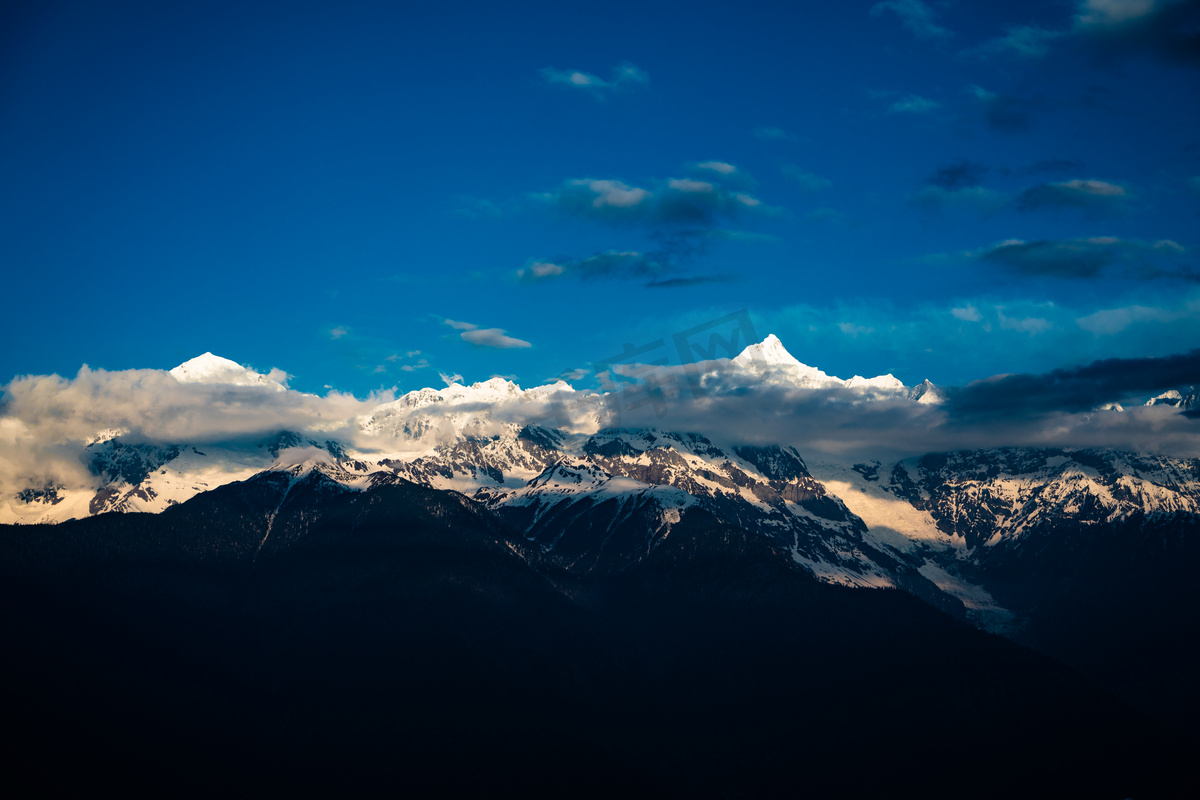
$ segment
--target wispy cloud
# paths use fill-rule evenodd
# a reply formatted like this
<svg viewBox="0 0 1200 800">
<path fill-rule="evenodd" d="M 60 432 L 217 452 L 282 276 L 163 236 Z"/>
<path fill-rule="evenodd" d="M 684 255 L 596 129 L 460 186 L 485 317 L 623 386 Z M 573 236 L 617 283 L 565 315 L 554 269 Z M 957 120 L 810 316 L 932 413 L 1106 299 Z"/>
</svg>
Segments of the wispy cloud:
<svg viewBox="0 0 1200 800">
<path fill-rule="evenodd" d="M 508 336 L 505 330 L 497 328 L 481 328 L 475 324 L 449 319 L 445 319 L 443 324 L 460 331 L 460 338 L 474 345 L 499 349 L 517 349 L 533 347 L 531 343 L 527 341 Z"/>
<path fill-rule="evenodd" d="M 724 283 L 736 280 L 736 276 L 721 274 L 714 274 L 710 275 L 704 275 L 656 280 L 650 281 L 644 285 L 648 288 L 684 288 L 715 283 Z"/>
<path fill-rule="evenodd" d="M 1008 240 L 968 255 L 979 262 L 995 265 L 1009 271 L 1026 275 L 1083 280 L 1111 277 L 1142 279 L 1176 279 L 1190 282 L 1200 280 L 1200 269 L 1194 251 L 1170 240 L 1163 240 L 1153 243 L 1114 237 L 1092 237 L 1078 239 L 1025 241 L 1017 239 Z"/>
<path fill-rule="evenodd" d="M 708 161 L 690 165 L 680 177 L 650 180 L 639 186 L 619 179 L 575 179 L 564 182 L 559 188 L 532 196 L 534 201 L 565 217 L 633 231 L 656 242 L 654 249 L 609 249 L 584 257 L 565 255 L 536 258 L 517 271 L 518 281 L 533 283 L 567 277 L 589 279 L 618 278 L 644 279 L 657 288 L 685 285 L 681 280 L 668 282 L 665 277 L 675 275 L 715 241 L 735 238 L 739 235 L 725 226 L 747 216 L 777 213 L 751 193 L 755 180 L 729 162 Z M 710 276 L 702 280 L 709 282 L 717 278 Z"/>
<path fill-rule="evenodd" d="M 561 277 L 585 280 L 630 279 L 646 281 L 645 285 L 652 288 L 674 288 L 729 279 L 723 276 L 666 277 L 682 270 L 685 266 L 683 250 L 674 246 L 653 252 L 627 251 L 605 251 L 583 258 L 560 257 L 551 261 L 537 261 L 517 272 L 518 280 L 527 283 L 537 283 Z"/>
<path fill-rule="evenodd" d="M 784 141 L 793 142 L 798 141 L 798 137 L 778 127 L 769 126 L 759 127 L 754 129 L 754 134 L 756 138 L 766 141 Z"/>
<path fill-rule="evenodd" d="M 889 111 L 895 113 L 912 113 L 919 114 L 932 112 L 941 107 L 940 103 L 931 99 L 915 94 L 909 94 L 891 103 L 888 107 Z"/>
<path fill-rule="evenodd" d="M 1016 174 L 1031 175 L 1045 173 L 1062 173 L 1079 172 L 1085 167 L 1084 163 L 1076 159 L 1051 158 L 1031 162 L 1016 170 L 1007 170 Z"/>
<path fill-rule="evenodd" d="M 527 348 L 532 347 L 530 342 L 506 335 L 504 329 L 490 328 L 465 331 L 460 334 L 461 338 L 473 344 L 480 346 L 501 349 Z"/>
<path fill-rule="evenodd" d="M 991 129 L 1005 133 L 1018 133 L 1026 131 L 1030 126 L 1034 112 L 1047 106 L 1047 100 L 1040 96 L 1028 97 L 1012 94 L 995 93 L 977 85 L 968 86 L 968 93 L 975 98 L 982 112 L 984 120 Z"/>
<path fill-rule="evenodd" d="M 955 190 L 980 185 L 989 168 L 983 164 L 965 159 L 959 159 L 937 169 L 925 181 L 930 185 L 949 190 Z"/>
<path fill-rule="evenodd" d="M 698 167 L 711 173 L 710 179 L 676 178 L 652 181 L 645 186 L 632 185 L 616 179 L 576 179 L 568 181 L 556 189 L 534 196 L 562 214 L 581 219 L 612 224 L 633 224 L 651 228 L 666 226 L 693 225 L 711 226 L 722 220 L 728 220 L 760 206 L 760 200 L 736 187 L 728 186 L 728 179 L 738 174 L 736 168 L 722 162 L 708 162 Z"/>
<path fill-rule="evenodd" d="M 910 196 L 910 202 L 914 205 L 928 209 L 957 208 L 969 208 L 985 214 L 989 214 L 1005 208 L 1009 202 L 1008 198 L 996 191 L 979 186 L 966 186 L 951 189 L 935 185 L 927 185 Z"/>
<path fill-rule="evenodd" d="M 815 191 L 828 188 L 832 186 L 832 182 L 825 178 L 804 170 L 794 165 L 785 165 L 781 168 L 783 173 L 794 181 L 802 188 L 809 191 Z"/>
<path fill-rule="evenodd" d="M 591 73 L 575 70 L 564 70 L 548 67 L 541 70 L 541 75 L 548 83 L 590 93 L 599 98 L 603 98 L 621 90 L 649 84 L 649 78 L 647 73 L 629 62 L 623 62 L 612 71 L 612 78 L 605 80 Z"/>
<path fill-rule="evenodd" d="M 931 5 L 920 0 L 886 0 L 873 5 L 869 13 L 873 17 L 880 17 L 890 13 L 897 16 L 905 29 L 919 38 L 935 40 L 951 38 L 954 33 L 936 22 L 937 13 Z"/>
<path fill-rule="evenodd" d="M 1085 211 L 1093 215 L 1110 215 L 1124 211 L 1130 194 L 1124 186 L 1106 181 L 1074 179 L 1070 181 L 1039 184 L 1023 191 L 1015 199 L 1014 204 L 1017 210 L 1026 212 L 1047 209 L 1073 209 Z"/>
<path fill-rule="evenodd" d="M 1043 57 L 1048 53 L 1051 45 L 1056 40 L 1068 34 L 1066 31 L 1058 31 L 1030 25 L 1032 26 L 1014 26 L 1007 28 L 1004 35 L 987 41 L 976 47 L 963 51 L 964 56 L 990 57 L 997 56 L 1013 56 L 1030 59 Z"/>
<path fill-rule="evenodd" d="M 1073 16 L 1056 29 L 1033 26 L 1016 26 L 1008 28 L 1004 34 L 962 53 L 969 56 L 1012 56 L 1022 58 L 1039 58 L 1047 56 L 1056 42 L 1075 42 L 1102 59 L 1115 59 L 1138 53 L 1151 55 L 1165 61 L 1195 66 L 1200 64 L 1200 3 L 1195 0 L 1078 0 Z"/>
<path fill-rule="evenodd" d="M 1200 304 L 1192 303 L 1182 308 L 1172 308 L 1138 305 L 1132 305 L 1099 310 L 1077 318 L 1076 322 L 1079 327 L 1097 336 L 1116 335 L 1139 323 L 1168 323 L 1200 311 Z"/>
</svg>

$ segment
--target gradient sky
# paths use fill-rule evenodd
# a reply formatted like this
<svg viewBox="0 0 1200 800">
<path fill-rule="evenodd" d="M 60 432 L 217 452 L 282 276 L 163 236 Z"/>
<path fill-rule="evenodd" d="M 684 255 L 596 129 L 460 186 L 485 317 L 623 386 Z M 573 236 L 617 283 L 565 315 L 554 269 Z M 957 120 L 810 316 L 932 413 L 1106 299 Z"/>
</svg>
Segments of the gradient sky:
<svg viewBox="0 0 1200 800">
<path fill-rule="evenodd" d="M 6 3 L 0 14 L 0 260 L 4 280 L 0 382 L 22 374 L 173 366 L 205 351 L 293 375 L 291 387 L 314 392 L 441 386 L 441 373 L 475 381 L 502 374 L 530 386 L 573 373 L 577 387 L 594 387 L 592 362 L 745 308 L 760 338 L 773 331 L 799 360 L 843 377 L 891 372 L 905 382 L 962 383 L 996 373 L 1039 372 L 1109 357 L 1162 356 L 1200 346 L 1200 3 L 1189 0 L 1090 0 L 1086 2 L 606 3 L 203 3 L 187 10 L 162 2 L 44 2 Z"/>
</svg>

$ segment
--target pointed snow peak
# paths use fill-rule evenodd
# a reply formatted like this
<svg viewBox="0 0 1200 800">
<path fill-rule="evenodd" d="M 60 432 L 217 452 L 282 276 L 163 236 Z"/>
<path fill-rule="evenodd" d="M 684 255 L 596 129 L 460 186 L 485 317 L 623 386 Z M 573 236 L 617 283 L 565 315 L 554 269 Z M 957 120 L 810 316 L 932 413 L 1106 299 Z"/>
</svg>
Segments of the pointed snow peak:
<svg viewBox="0 0 1200 800">
<path fill-rule="evenodd" d="M 1150 399 L 1144 405 L 1149 406 L 1162 405 L 1176 407 L 1184 411 L 1191 411 L 1200 408 L 1200 393 L 1194 385 L 1178 389 L 1171 389 Z"/>
<path fill-rule="evenodd" d="M 941 404 L 945 400 L 941 392 L 937 386 L 926 378 L 922 383 L 910 390 L 908 395 L 910 399 L 922 404 L 931 405 Z"/>
<path fill-rule="evenodd" d="M 180 383 L 198 383 L 269 387 L 282 392 L 285 388 L 281 383 L 259 374 L 231 360 L 207 352 L 176 367 L 168 372 Z"/>
<path fill-rule="evenodd" d="M 733 364 L 758 376 L 764 380 L 773 381 L 781 380 L 784 382 L 807 388 L 842 386 L 844 382 L 796 359 L 785 349 L 781 341 L 774 334 L 770 334 L 760 343 L 748 346 L 733 360 Z"/>
<path fill-rule="evenodd" d="M 747 346 L 733 361 L 738 364 L 745 365 L 753 362 L 770 366 L 805 366 L 790 354 L 776 335 L 770 333 L 762 342 Z"/>
<path fill-rule="evenodd" d="M 241 365 L 229 359 L 217 356 L 210 352 L 206 352 L 201 355 L 191 359 L 169 371 L 178 378 L 195 380 L 199 376 L 203 376 L 219 372 L 232 371 L 245 371 Z"/>
</svg>

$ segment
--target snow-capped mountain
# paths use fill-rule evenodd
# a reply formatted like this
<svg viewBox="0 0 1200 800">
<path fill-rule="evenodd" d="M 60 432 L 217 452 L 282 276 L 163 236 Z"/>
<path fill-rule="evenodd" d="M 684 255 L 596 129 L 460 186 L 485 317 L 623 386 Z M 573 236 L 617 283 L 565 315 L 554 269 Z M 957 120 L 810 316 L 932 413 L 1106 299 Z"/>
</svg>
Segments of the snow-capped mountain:
<svg viewBox="0 0 1200 800">
<path fill-rule="evenodd" d="M 1200 389 L 1194 386 L 1189 386 L 1182 389 L 1171 389 L 1148 400 L 1144 405 L 1148 406 L 1166 406 L 1178 408 L 1182 411 L 1200 411 Z"/>
<path fill-rule="evenodd" d="M 287 388 L 282 383 L 267 375 L 262 375 L 231 360 L 207 352 L 170 370 L 169 374 L 182 383 L 199 383 L 267 387 L 277 391 L 283 391 Z"/>
<path fill-rule="evenodd" d="M 856 375 L 846 381 L 828 374 L 817 368 L 804 364 L 790 354 L 775 334 L 770 334 L 762 342 L 748 346 L 731 361 L 734 366 L 767 383 L 781 383 L 792 387 L 820 389 L 841 388 L 855 389 L 865 392 L 888 394 L 909 394 L 912 399 L 928 403 L 940 402 L 941 398 L 928 380 L 911 390 L 892 374 L 866 378 Z"/>
<path fill-rule="evenodd" d="M 685 515 L 702 514 L 767 538 L 820 580 L 849 586 L 900 587 L 996 630 L 1020 624 L 1021 609 L 1006 608 L 987 588 L 990 567 L 1049 531 L 1078 531 L 1153 514 L 1198 513 L 1200 478 L 1194 463 L 1098 451 L 1020 450 L 931 455 L 894 464 L 807 463 L 801 453 L 787 445 L 751 446 L 715 441 L 698 432 L 605 428 L 607 396 L 558 382 L 528 389 L 495 377 L 485 382 L 414 391 L 362 413 L 354 422 L 362 448 L 286 430 L 256 439 L 206 444 L 125 442 L 119 430 L 99 431 L 83 453 L 95 485 L 83 489 L 49 484 L 27 488 L 0 507 L 1 522 L 50 522 L 114 511 L 158 512 L 216 487 L 274 471 L 298 478 L 315 471 L 354 491 L 398 480 L 463 494 L 496 514 L 521 535 L 581 573 L 619 571 L 658 547 Z M 734 357 L 723 367 L 744 378 L 804 390 L 832 390 L 924 404 L 941 402 L 942 392 L 928 380 L 910 389 L 892 375 L 843 380 L 796 360 L 772 334 Z M 287 391 L 284 383 L 209 353 L 171 370 L 176 381 Z M 1151 402 L 1185 404 L 1189 400 L 1176 391 Z"/>
<path fill-rule="evenodd" d="M 283 429 L 223 442 L 138 442 L 119 426 L 98 427 L 79 448 L 89 482 L 30 484 L 0 502 L 0 523 L 60 522 L 81 517 L 118 518 L 110 512 L 147 512 L 207 520 L 204 535 L 234 524 L 236 558 L 258 559 L 304 546 L 311 535 L 331 536 L 342 508 L 386 506 L 395 493 L 416 492 L 439 498 L 430 509 L 459 509 L 527 563 L 550 563 L 581 583 L 615 581 L 707 547 L 704 536 L 743 538 L 785 566 L 842 588 L 902 590 L 961 620 L 1015 639 L 1094 674 L 1112 686 L 1178 685 L 1188 676 L 1186 664 L 1156 642 L 1172 642 L 1170 624 L 1156 622 L 1160 604 L 1195 607 L 1188 566 L 1200 559 L 1200 461 L 1095 449 L 1033 448 L 984 449 L 870 461 L 803 452 L 785 442 L 748 444 L 701 431 L 608 427 L 611 395 L 574 389 L 563 381 L 528 389 L 495 377 L 480 383 L 421 389 L 356 412 L 337 436 Z M 884 408 L 925 414 L 947 394 L 929 381 L 908 388 L 891 375 L 843 380 L 794 359 L 775 336 L 704 368 L 733 387 L 762 383 L 784 397 L 833 397 L 855 409 Z M 207 354 L 172 370 L 173 379 L 244 398 L 292 396 L 281 380 Z M 1142 636 L 1154 630 L 1155 641 L 1137 641 L 1179 674 L 1163 683 L 1129 660 L 1124 643 Z M 1167 393 L 1151 402 L 1187 410 L 1189 392 Z M 214 545 L 206 538 L 188 546 L 206 554 Z M 1149 689 L 1145 702 L 1162 701 Z"/>
</svg>

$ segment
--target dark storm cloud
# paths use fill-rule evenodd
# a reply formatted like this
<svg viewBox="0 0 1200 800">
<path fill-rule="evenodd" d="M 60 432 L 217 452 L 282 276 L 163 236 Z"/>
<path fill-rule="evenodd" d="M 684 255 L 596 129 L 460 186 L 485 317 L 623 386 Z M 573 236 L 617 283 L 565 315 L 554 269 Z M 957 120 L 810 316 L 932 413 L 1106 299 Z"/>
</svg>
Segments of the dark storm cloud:
<svg viewBox="0 0 1200 800">
<path fill-rule="evenodd" d="M 1063 182 L 1038 184 L 1025 190 L 1014 199 L 1014 208 L 1024 212 L 1048 209 L 1076 209 L 1095 215 L 1111 215 L 1124 211 L 1130 194 L 1123 186 L 1105 181 L 1077 179 Z"/>
<path fill-rule="evenodd" d="M 1049 29 L 1034 25 L 1015 26 L 1007 29 L 1006 34 L 964 51 L 963 55 L 984 57 L 1007 56 L 1030 59 L 1043 57 L 1055 49 L 1075 44 L 1103 61 L 1113 61 L 1135 55 L 1149 55 L 1167 62 L 1188 66 L 1200 66 L 1200 0 L 1078 0 L 1072 21 L 1059 28 Z"/>
<path fill-rule="evenodd" d="M 1104 59 L 1115 59 L 1138 54 L 1148 54 L 1169 62 L 1189 66 L 1200 66 L 1200 0 L 1085 0 L 1080 6 L 1074 31 L 1085 46 Z"/>
<path fill-rule="evenodd" d="M 1107 277 L 1146 279 L 1177 279 L 1196 282 L 1200 277 L 1195 251 L 1166 239 L 1152 244 L 1135 240 L 1124 240 L 1113 237 L 1094 237 L 1085 239 L 1024 241 L 1010 240 L 973 254 L 976 260 L 1025 275 L 1072 279 L 1096 279 Z"/>
<path fill-rule="evenodd" d="M 921 404 L 899 394 L 869 393 L 850 388 L 803 388 L 749 374 L 724 359 L 687 366 L 655 369 L 655 382 L 663 390 L 656 403 L 619 403 L 620 413 L 605 424 L 701 432 L 715 440 L 737 443 L 788 443 L 806 452 L 876 457 L 886 454 L 901 457 L 936 451 L 1011 446 L 1106 447 L 1189 456 L 1200 454 L 1200 425 L 1172 408 L 1133 406 L 1123 412 L 1093 411 L 1104 402 L 1200 381 L 1200 351 L 1162 359 L 1125 359 L 1039 375 L 1002 376 L 958 389 L 939 387 L 951 397 L 943 404 Z M 699 395 L 690 389 L 697 374 L 701 376 Z"/>
<path fill-rule="evenodd" d="M 713 275 L 705 275 L 690 277 L 674 278 L 652 281 L 644 285 L 648 288 L 684 288 L 692 286 L 734 281 L 734 276 L 718 274 Z"/>
<path fill-rule="evenodd" d="M 965 387 L 947 391 L 946 409 L 952 417 L 1017 419 L 1055 413 L 1072 413 L 1087 412 L 1107 403 L 1117 402 L 1185 385 L 1200 383 L 1200 349 L 1160 358 L 1104 359 L 1079 368 L 1054 370 L 1048 373 L 1003 375 L 974 382 Z"/>
</svg>

